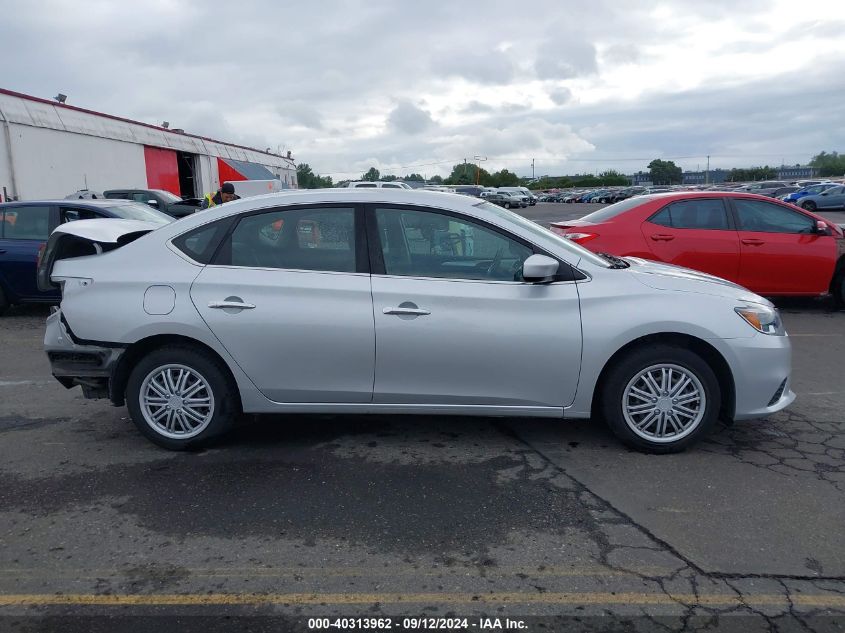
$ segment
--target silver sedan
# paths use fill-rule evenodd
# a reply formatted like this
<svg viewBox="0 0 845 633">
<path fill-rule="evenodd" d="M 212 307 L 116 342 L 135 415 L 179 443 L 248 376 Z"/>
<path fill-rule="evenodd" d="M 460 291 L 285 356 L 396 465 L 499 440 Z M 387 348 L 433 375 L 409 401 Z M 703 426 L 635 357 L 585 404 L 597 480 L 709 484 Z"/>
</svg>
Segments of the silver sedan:
<svg viewBox="0 0 845 633">
<path fill-rule="evenodd" d="M 629 446 L 652 452 L 680 451 L 711 431 L 718 421 L 768 416 L 795 400 L 790 387 L 790 345 L 777 311 L 769 301 L 727 281 L 694 271 L 633 258 L 596 255 L 497 205 L 460 195 L 398 190 L 339 189 L 280 193 L 234 202 L 158 227 L 122 220 L 77 221 L 55 229 L 39 266 L 39 285 L 62 288 L 62 302 L 48 318 L 45 343 L 54 376 L 69 389 L 79 384 L 87 397 L 109 398 L 116 406 L 126 405 L 140 432 L 159 445 L 173 450 L 196 446 L 232 427 L 240 413 L 446 414 L 601 419 Z"/>
</svg>

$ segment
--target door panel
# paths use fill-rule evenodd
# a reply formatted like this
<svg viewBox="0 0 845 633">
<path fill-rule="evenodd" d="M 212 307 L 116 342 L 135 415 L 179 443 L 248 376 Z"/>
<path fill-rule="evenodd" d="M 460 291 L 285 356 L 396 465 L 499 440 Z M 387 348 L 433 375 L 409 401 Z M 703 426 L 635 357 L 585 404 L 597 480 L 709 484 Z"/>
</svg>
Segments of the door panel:
<svg viewBox="0 0 845 633">
<path fill-rule="evenodd" d="M 208 326 L 263 394 L 273 401 L 296 403 L 342 402 L 357 403 L 370 402 L 373 384 L 375 339 L 369 275 L 356 273 L 352 274 L 207 266 L 196 279 L 191 290 L 192 300 Z M 256 306 L 248 309 L 212 308 L 208 304 L 229 299 Z"/>
<path fill-rule="evenodd" d="M 521 283 L 393 277 L 373 275 L 372 281 L 377 343 L 374 403 L 442 404 L 564 407 L 574 399 L 580 367 L 581 347 L 580 307 L 575 283 L 539 285 Z M 397 307 L 416 308 L 431 313 L 426 315 L 384 314 L 385 309 Z"/>
<path fill-rule="evenodd" d="M 2 224 L 0 231 L 0 269 L 5 285 L 11 290 L 13 300 L 58 300 L 59 295 L 57 291 L 42 294 L 37 287 L 36 270 L 38 253 L 41 246 L 46 243 L 51 229 L 56 223 L 56 212 L 52 206 L 38 206 L 22 205 L 18 207 L 8 207 L 0 213 Z"/>
<path fill-rule="evenodd" d="M 814 218 L 776 203 L 747 199 L 735 199 L 733 203 L 740 235 L 741 255 L 740 283 L 759 294 L 820 294 L 828 291 L 834 270 L 836 258 L 836 245 L 833 237 L 813 234 Z"/>
<path fill-rule="evenodd" d="M 213 264 L 203 270 L 193 284 L 190 296 L 205 322 L 263 394 L 274 402 L 303 403 L 370 403 L 374 376 L 375 333 L 369 273 L 359 271 L 360 260 L 365 258 L 357 250 L 365 242 L 356 236 L 357 223 L 354 208 L 316 207 L 263 211 L 241 217 L 220 247 Z"/>
<path fill-rule="evenodd" d="M 576 285 L 570 281 L 543 285 L 522 282 L 522 264 L 533 252 L 531 247 L 515 237 L 468 217 L 425 208 L 380 207 L 370 210 L 370 245 L 377 256 L 373 268 L 372 285 L 376 331 L 375 403 L 565 407 L 574 399 L 580 367 L 581 347 L 580 309 Z"/>
<path fill-rule="evenodd" d="M 660 261 L 697 270 L 735 282 L 739 280 L 740 250 L 737 232 L 730 225 L 727 212 L 722 201 L 714 198 L 676 202 L 663 209 L 643 224 L 641 228 L 645 239 L 656 259 Z"/>
</svg>

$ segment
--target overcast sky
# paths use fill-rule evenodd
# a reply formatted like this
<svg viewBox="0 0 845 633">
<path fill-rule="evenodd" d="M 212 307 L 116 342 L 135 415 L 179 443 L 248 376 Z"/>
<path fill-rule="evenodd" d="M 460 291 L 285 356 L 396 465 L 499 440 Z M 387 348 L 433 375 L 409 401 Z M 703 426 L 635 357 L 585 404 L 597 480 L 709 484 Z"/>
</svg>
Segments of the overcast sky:
<svg viewBox="0 0 845 633">
<path fill-rule="evenodd" d="M 385 173 L 447 174 L 454 163 L 484 155 L 488 171 L 505 168 L 530 176 L 533 157 L 536 175 L 581 173 L 613 168 L 629 173 L 645 168 L 652 158 L 672 159 L 686 169 L 704 168 L 708 153 L 713 167 L 806 163 L 819 150 L 845 151 L 845 3 L 841 0 L 699 0 L 693 2 L 637 0 L 462 1 L 448 0 L 321 0 L 289 2 L 274 0 L 148 0 L 144 2 L 0 0 L 0 87 L 47 98 L 63 91 L 70 104 L 157 124 L 164 120 L 189 132 L 263 148 L 291 150 L 296 160 L 337 179 L 359 175 L 372 165 Z"/>
</svg>

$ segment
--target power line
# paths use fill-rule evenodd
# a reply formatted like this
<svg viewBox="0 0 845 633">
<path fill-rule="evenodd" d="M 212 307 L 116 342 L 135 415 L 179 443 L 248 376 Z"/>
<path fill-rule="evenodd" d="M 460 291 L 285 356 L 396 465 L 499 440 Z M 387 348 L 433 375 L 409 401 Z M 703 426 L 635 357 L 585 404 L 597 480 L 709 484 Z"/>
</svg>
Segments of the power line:
<svg viewBox="0 0 845 633">
<path fill-rule="evenodd" d="M 544 157 L 543 160 L 550 162 L 588 162 L 597 163 L 624 162 L 660 160 L 675 160 L 743 158 L 773 158 L 777 155 L 770 154 L 700 154 L 702 155 L 630 157 L 601 157 L 585 158 L 569 155 L 559 157 L 555 156 Z M 462 157 L 460 158 L 397 166 L 390 169 L 399 170 L 436 166 L 446 164 L 459 165 L 467 160 Z M 497 162 L 508 161 L 514 162 L 519 161 L 530 163 L 534 161 L 534 157 L 499 156 L 501 157 L 489 157 L 488 160 Z M 320 174 L 326 176 L 342 176 L 359 173 L 355 171 L 345 171 L 343 172 L 332 172 Z"/>
</svg>

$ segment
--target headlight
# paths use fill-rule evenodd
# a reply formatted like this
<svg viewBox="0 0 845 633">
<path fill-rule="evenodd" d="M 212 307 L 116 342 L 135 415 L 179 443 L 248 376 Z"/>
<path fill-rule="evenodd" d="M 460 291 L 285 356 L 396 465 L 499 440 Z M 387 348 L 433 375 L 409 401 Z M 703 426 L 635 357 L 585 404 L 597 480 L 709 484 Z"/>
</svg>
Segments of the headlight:
<svg viewBox="0 0 845 633">
<path fill-rule="evenodd" d="M 774 308 L 758 304 L 750 304 L 734 308 L 735 312 L 756 330 L 762 333 L 771 335 L 782 336 L 786 334 L 778 311 Z"/>
</svg>

